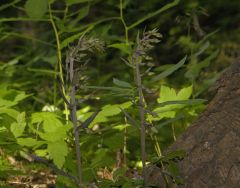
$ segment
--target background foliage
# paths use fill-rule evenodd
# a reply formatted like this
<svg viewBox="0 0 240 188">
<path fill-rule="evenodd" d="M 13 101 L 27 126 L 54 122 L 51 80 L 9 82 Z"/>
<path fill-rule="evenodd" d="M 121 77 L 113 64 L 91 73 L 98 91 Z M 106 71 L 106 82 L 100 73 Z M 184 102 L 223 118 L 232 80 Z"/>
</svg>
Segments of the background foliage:
<svg viewBox="0 0 240 188">
<path fill-rule="evenodd" d="M 97 45 L 95 38 L 100 41 L 104 41 L 104 52 L 94 51 L 86 54 L 91 60 L 86 64 L 79 61 L 77 82 L 81 86 L 75 98 L 79 101 L 77 115 L 79 122 L 83 122 L 92 117 L 87 129 L 80 130 L 80 144 L 82 152 L 83 178 L 85 183 L 94 182 L 101 187 L 107 187 L 107 183 L 134 186 L 127 180 L 118 182 L 120 176 L 126 173 L 126 169 L 114 174 L 111 182 L 104 181 L 98 176 L 98 172 L 107 167 L 111 171 L 117 166 L 116 155 L 119 151 L 124 151 L 124 166 L 130 168 L 141 168 L 140 162 L 139 119 L 136 91 L 137 87 L 134 78 L 133 69 L 129 65 L 131 55 L 137 47 L 139 38 L 143 37 L 145 31 L 154 31 L 158 28 L 160 42 L 150 51 L 145 56 L 144 66 L 139 67 L 145 73 L 142 79 L 146 103 L 147 141 L 147 161 L 151 161 L 154 157 L 162 155 L 162 151 L 174 141 L 179 134 L 183 132 L 204 108 L 211 96 L 207 91 L 217 78 L 223 69 L 239 56 L 239 12 L 240 2 L 236 0 L 230 2 L 225 0 L 212 1 L 200 0 L 171 1 L 167 0 L 151 0 L 147 1 L 133 0 L 118 1 L 114 0 L 17 0 L 1 0 L 0 5 L 0 52 L 0 146 L 2 154 L 0 160 L 0 179 L 6 180 L 11 175 L 25 173 L 21 169 L 11 164 L 6 156 L 14 156 L 22 160 L 29 153 L 33 153 L 53 162 L 57 167 L 74 175 L 76 174 L 75 163 L 74 138 L 72 132 L 72 126 L 68 119 L 69 110 L 64 102 L 62 95 L 69 99 L 68 91 L 69 85 L 61 92 L 58 87 L 60 85 L 57 76 L 66 84 L 67 70 L 65 66 L 65 61 L 70 49 L 74 48 L 79 38 L 84 35 L 90 40 L 90 44 Z M 72 182 L 60 175 L 57 180 L 58 184 L 68 184 L 73 187 Z"/>
</svg>

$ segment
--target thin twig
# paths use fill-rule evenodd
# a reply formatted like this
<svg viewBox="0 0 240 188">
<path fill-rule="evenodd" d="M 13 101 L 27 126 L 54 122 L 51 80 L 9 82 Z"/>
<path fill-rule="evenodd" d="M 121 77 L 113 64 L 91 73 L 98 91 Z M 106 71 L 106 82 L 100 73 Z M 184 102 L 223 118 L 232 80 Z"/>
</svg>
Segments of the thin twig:
<svg viewBox="0 0 240 188">
<path fill-rule="evenodd" d="M 79 188 L 81 188 L 82 182 L 82 178 L 81 161 L 81 156 L 80 145 L 79 140 L 80 142 L 79 134 L 77 129 L 78 129 L 77 112 L 77 107 L 75 95 L 76 95 L 76 85 L 72 85 L 71 87 L 70 98 L 70 104 L 72 108 L 70 109 L 71 111 L 71 117 L 74 129 L 73 128 L 74 133 L 75 143 L 76 156 L 77 162 L 78 182 L 78 184 Z M 70 83 L 73 83 L 74 71 L 74 58 L 70 57 L 69 59 L 70 67 L 69 71 L 70 79 Z"/>
<path fill-rule="evenodd" d="M 38 162 L 43 164 L 47 166 L 53 170 L 56 174 L 59 174 L 66 177 L 70 179 L 76 183 L 78 182 L 77 178 L 74 176 L 65 171 L 58 168 L 58 167 L 47 160 L 43 158 L 33 154 L 29 154 L 28 156 L 32 159 L 32 161 Z"/>
</svg>

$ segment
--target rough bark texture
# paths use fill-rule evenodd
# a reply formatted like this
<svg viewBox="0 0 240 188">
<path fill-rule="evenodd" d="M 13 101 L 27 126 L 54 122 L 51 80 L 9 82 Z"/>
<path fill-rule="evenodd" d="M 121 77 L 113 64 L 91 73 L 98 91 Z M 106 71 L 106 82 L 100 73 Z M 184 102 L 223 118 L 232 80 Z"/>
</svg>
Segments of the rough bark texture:
<svg viewBox="0 0 240 188">
<path fill-rule="evenodd" d="M 216 93 L 215 96 L 206 109 L 194 123 L 188 128 L 184 134 L 180 136 L 174 144 L 170 147 L 170 151 L 181 149 L 187 151 L 187 156 L 181 161 L 179 163 L 180 170 L 186 183 L 184 186 L 178 186 L 176 187 L 195 188 L 240 188 L 240 60 L 238 60 L 222 75 L 215 85 L 215 89 Z"/>
</svg>

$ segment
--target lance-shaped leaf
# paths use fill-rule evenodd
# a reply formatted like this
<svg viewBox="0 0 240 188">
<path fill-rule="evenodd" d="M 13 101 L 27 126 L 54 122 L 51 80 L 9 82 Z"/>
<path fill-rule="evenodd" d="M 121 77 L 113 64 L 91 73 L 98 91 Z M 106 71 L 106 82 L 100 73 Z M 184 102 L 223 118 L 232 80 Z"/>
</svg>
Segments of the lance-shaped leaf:
<svg viewBox="0 0 240 188">
<path fill-rule="evenodd" d="M 113 78 L 113 83 L 118 86 L 128 88 L 132 88 L 131 84 L 130 84 L 127 82 L 119 80 L 115 78 Z"/>
<path fill-rule="evenodd" d="M 168 101 L 160 103 L 156 106 L 160 107 L 167 106 L 167 105 L 180 104 L 188 105 L 192 105 L 203 104 L 201 103 L 208 101 L 204 99 L 189 99 L 187 100 L 182 100 Z M 154 111 L 157 112 L 159 111 Z"/>
<path fill-rule="evenodd" d="M 132 125 L 139 129 L 139 126 L 137 122 L 123 109 L 121 107 L 120 109 L 124 114 L 129 121 Z"/>
<path fill-rule="evenodd" d="M 152 82 L 154 82 L 162 79 L 165 78 L 170 75 L 183 66 L 186 61 L 187 57 L 186 55 L 182 60 L 181 60 L 175 65 L 174 65 L 168 69 L 163 72 L 159 74 L 154 77 L 153 78 L 151 81 Z"/>
<path fill-rule="evenodd" d="M 99 110 L 94 113 L 88 118 L 83 122 L 82 121 L 81 126 L 83 128 L 88 128 L 88 127 L 93 121 L 96 117 L 99 112 Z M 80 127 L 80 126 L 78 126 L 78 130 Z"/>
<path fill-rule="evenodd" d="M 131 92 L 132 90 L 128 88 L 113 87 L 98 86 L 86 86 L 87 89 L 94 89 L 105 90 L 109 90 L 117 92 Z"/>
<path fill-rule="evenodd" d="M 154 126 L 154 128 L 159 129 L 166 125 L 168 125 L 178 121 L 185 118 L 185 116 L 181 114 L 179 115 L 178 115 L 174 118 L 172 118 L 168 120 L 166 120 L 162 123 L 158 124 L 159 125 Z"/>
</svg>

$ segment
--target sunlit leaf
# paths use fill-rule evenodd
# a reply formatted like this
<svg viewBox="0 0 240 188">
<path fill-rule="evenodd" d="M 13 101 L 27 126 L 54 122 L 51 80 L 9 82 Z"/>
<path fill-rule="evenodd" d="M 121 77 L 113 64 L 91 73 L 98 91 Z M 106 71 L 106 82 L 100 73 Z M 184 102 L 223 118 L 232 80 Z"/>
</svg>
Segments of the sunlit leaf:
<svg viewBox="0 0 240 188">
<path fill-rule="evenodd" d="M 55 131 L 56 132 L 49 132 L 45 133 L 35 130 L 35 131 L 42 139 L 47 141 L 54 142 L 65 139 L 66 137 L 67 139 L 67 135 L 68 131 L 73 127 L 69 126 L 65 125 L 65 126 L 58 127 Z"/>
<path fill-rule="evenodd" d="M 128 102 L 127 102 L 120 104 L 111 105 L 109 104 L 110 105 L 105 105 L 98 114 L 94 120 L 91 124 L 92 125 L 99 122 L 105 122 L 101 120 L 105 120 L 106 121 L 108 117 L 117 115 L 122 112 L 121 111 L 120 108 L 125 109 L 129 108 L 132 104 L 129 100 Z"/>
<path fill-rule="evenodd" d="M 32 123 L 41 123 L 41 122 L 43 123 L 43 127 L 44 131 L 49 133 L 50 132 L 55 132 L 59 127 L 63 126 L 61 122 L 58 118 L 58 117 L 55 113 L 51 112 L 37 112 L 32 114 Z"/>
<path fill-rule="evenodd" d="M 2 109 L 0 106 L 0 114 L 6 114 L 15 119 L 16 119 L 17 115 L 18 117 L 19 112 L 15 110 L 16 109 L 2 107 Z"/>
<path fill-rule="evenodd" d="M 149 116 L 151 117 L 147 117 L 151 120 L 158 120 L 164 118 L 164 117 L 169 118 L 174 118 L 176 114 L 177 110 L 178 110 L 186 106 L 186 105 L 199 104 L 203 102 L 201 99 L 201 101 L 197 100 L 188 100 L 190 97 L 192 93 L 192 86 L 186 87 L 182 89 L 177 93 L 175 90 L 175 89 L 162 85 L 164 86 L 161 86 L 159 98 L 158 97 L 157 102 L 160 104 L 152 111 L 158 113 L 158 117 L 156 118 Z"/>
<path fill-rule="evenodd" d="M 22 146 L 24 146 L 31 147 L 39 145 L 37 146 L 39 146 L 47 142 L 41 141 L 36 140 L 38 139 L 28 138 L 17 138 L 17 143 Z"/>
<path fill-rule="evenodd" d="M 9 107 L 13 106 L 17 104 L 17 102 L 8 100 L 1 98 L 0 99 L 0 107 Z"/>
<path fill-rule="evenodd" d="M 23 112 L 19 114 L 16 119 L 17 121 L 18 122 L 13 122 L 10 127 L 10 129 L 14 136 L 17 137 L 21 136 L 23 133 L 26 125 L 25 116 L 25 112 Z"/>
<path fill-rule="evenodd" d="M 67 144 L 62 140 L 60 140 L 56 142 L 49 142 L 48 145 L 47 150 L 51 158 L 56 166 L 60 168 L 62 167 L 65 161 L 65 157 L 66 157 L 68 153 L 68 149 Z"/>
</svg>

